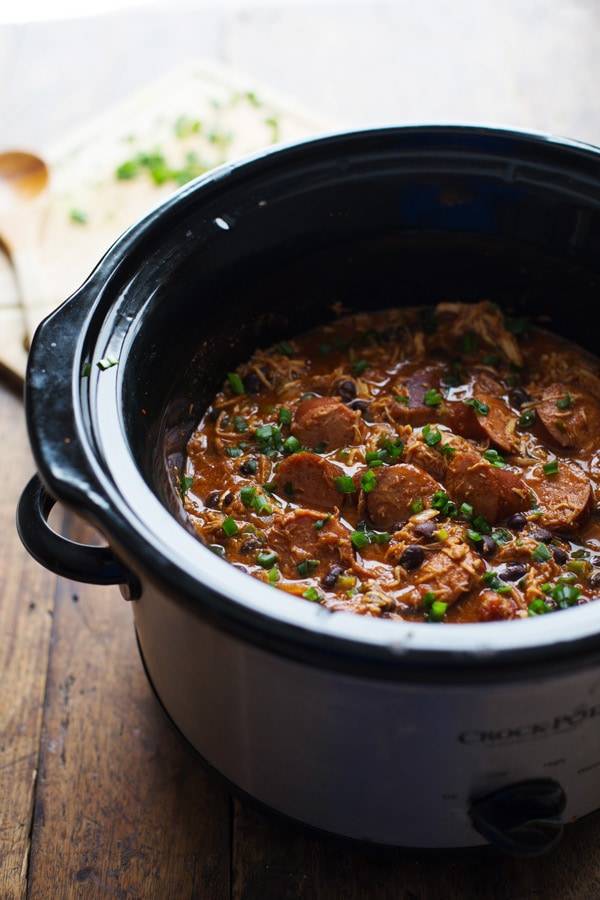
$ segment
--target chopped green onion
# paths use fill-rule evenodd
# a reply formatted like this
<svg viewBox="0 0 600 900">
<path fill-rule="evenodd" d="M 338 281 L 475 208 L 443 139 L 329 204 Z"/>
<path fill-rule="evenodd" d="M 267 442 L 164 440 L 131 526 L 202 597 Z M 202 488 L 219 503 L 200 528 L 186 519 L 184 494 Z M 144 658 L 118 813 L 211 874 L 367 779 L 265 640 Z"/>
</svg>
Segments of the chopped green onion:
<svg viewBox="0 0 600 900">
<path fill-rule="evenodd" d="M 441 441 L 441 433 L 430 425 L 425 425 L 422 431 L 425 442 L 428 446 L 432 447 Z"/>
<path fill-rule="evenodd" d="M 88 217 L 87 213 L 80 209 L 76 208 L 72 208 L 69 212 L 69 218 L 73 223 L 82 225 L 88 223 Z"/>
<path fill-rule="evenodd" d="M 473 408 L 477 415 L 486 416 L 489 414 L 489 405 L 482 401 L 481 401 L 474 397 L 463 400 L 464 404 Z"/>
<path fill-rule="evenodd" d="M 242 416 L 237 415 L 233 417 L 234 430 L 238 433 L 245 433 L 248 429 L 248 424 L 246 419 Z"/>
<path fill-rule="evenodd" d="M 252 505 L 258 515 L 271 515 L 272 511 L 272 507 L 266 499 L 266 498 L 258 494 L 253 501 Z"/>
<path fill-rule="evenodd" d="M 503 457 L 494 449 L 488 449 L 483 453 L 483 457 L 494 466 L 500 468 L 504 468 L 506 464 Z"/>
<path fill-rule="evenodd" d="M 331 515 L 328 515 L 322 519 L 318 520 L 314 522 L 314 528 L 319 531 L 322 530 L 332 517 Z"/>
<path fill-rule="evenodd" d="M 291 435 L 283 442 L 283 448 L 285 453 L 290 455 L 297 452 L 301 450 L 301 443 L 297 438 Z"/>
<path fill-rule="evenodd" d="M 438 491 L 433 494 L 431 502 L 432 508 L 440 511 L 442 515 L 451 517 L 457 515 L 457 508 L 455 503 L 453 502 L 445 491 Z"/>
<path fill-rule="evenodd" d="M 234 372 L 229 372 L 231 373 L 227 373 L 227 379 L 232 390 L 234 394 L 240 395 L 245 393 L 245 390 L 243 382 L 239 374 Z"/>
<path fill-rule="evenodd" d="M 488 522 L 484 517 L 480 515 L 476 515 L 472 520 L 472 524 L 475 530 L 476 530 L 483 534 L 490 534 L 492 529 Z"/>
<path fill-rule="evenodd" d="M 348 494 L 353 493 L 357 490 L 353 480 L 351 476 L 345 475 L 335 477 L 334 481 L 336 489 L 341 493 Z"/>
<path fill-rule="evenodd" d="M 239 531 L 238 525 L 232 517 L 226 517 L 223 522 L 222 527 L 227 537 L 231 537 L 236 535 Z"/>
<path fill-rule="evenodd" d="M 492 531 L 492 537 L 494 541 L 498 544 L 503 544 L 507 543 L 511 541 L 513 537 L 510 531 L 504 528 L 497 528 Z"/>
<path fill-rule="evenodd" d="M 501 580 L 496 572 L 492 570 L 488 570 L 482 577 L 482 581 L 499 594 L 506 594 L 511 592 L 511 588 Z"/>
<path fill-rule="evenodd" d="M 358 530 L 352 531 L 351 538 L 350 538 L 353 545 L 358 551 L 362 549 L 370 544 L 370 540 L 368 535 L 366 532 Z"/>
<path fill-rule="evenodd" d="M 275 551 L 269 550 L 259 552 L 256 558 L 256 563 L 263 568 L 268 569 L 272 568 L 278 560 L 278 555 Z"/>
<path fill-rule="evenodd" d="M 272 585 L 280 580 L 280 574 L 279 569 L 275 566 L 274 566 L 268 570 L 268 580 Z"/>
<path fill-rule="evenodd" d="M 472 529 L 467 529 L 467 535 L 469 539 L 476 544 L 483 542 L 483 536 L 478 532 Z"/>
<path fill-rule="evenodd" d="M 365 370 L 370 367 L 370 363 L 366 360 L 362 359 L 362 360 L 355 361 L 352 365 L 352 373 L 357 376 L 359 376 L 364 373 Z"/>
<path fill-rule="evenodd" d="M 182 474 L 180 478 L 179 487 L 181 496 L 184 497 L 192 486 L 193 484 L 193 476 Z"/>
<path fill-rule="evenodd" d="M 91 366 L 90 362 L 85 362 L 82 367 L 81 373 L 81 377 L 85 378 L 90 376 L 91 372 Z"/>
<path fill-rule="evenodd" d="M 256 438 L 259 442 L 265 442 L 269 441 L 272 437 L 273 433 L 273 426 L 267 424 L 260 426 L 255 430 L 254 434 Z"/>
<path fill-rule="evenodd" d="M 320 563 L 319 559 L 307 559 L 297 564 L 296 568 L 298 573 L 302 577 L 306 577 L 312 575 L 317 569 Z"/>
<path fill-rule="evenodd" d="M 283 355 L 290 357 L 295 353 L 294 349 L 290 343 L 286 341 L 282 341 L 274 347 L 275 351 Z"/>
<path fill-rule="evenodd" d="M 361 476 L 361 487 L 365 493 L 370 493 L 377 485 L 377 479 L 375 475 L 370 468 Z"/>
<path fill-rule="evenodd" d="M 568 393 L 556 401 L 556 405 L 558 409 L 563 411 L 569 409 L 573 404 L 573 397 Z"/>
<path fill-rule="evenodd" d="M 306 599 L 312 602 L 320 602 L 322 598 L 320 594 L 315 587 L 310 587 L 305 591 L 303 592 L 302 596 Z"/>
<path fill-rule="evenodd" d="M 591 563 L 585 559 L 572 559 L 567 562 L 567 571 L 577 574 L 577 575 L 587 577 L 591 570 Z"/>
<path fill-rule="evenodd" d="M 128 160 L 117 167 L 115 174 L 118 180 L 129 180 L 133 178 L 138 174 L 140 166 L 138 160 Z"/>
<path fill-rule="evenodd" d="M 531 427 L 534 423 L 536 419 L 536 412 L 533 408 L 523 412 L 519 417 L 517 423 L 517 427 L 521 430 L 525 430 Z"/>
<path fill-rule="evenodd" d="M 410 506 L 410 510 L 412 514 L 417 514 L 423 511 L 424 505 L 422 499 L 418 498 L 411 502 Z"/>
<path fill-rule="evenodd" d="M 422 602 L 423 606 L 427 609 L 431 607 L 431 605 L 437 600 L 436 594 L 432 591 L 428 591 L 423 595 Z"/>
<path fill-rule="evenodd" d="M 103 371 L 108 369 L 118 364 L 118 360 L 108 356 L 101 359 L 97 362 L 97 367 Z"/>
<path fill-rule="evenodd" d="M 456 452 L 456 448 L 454 448 L 450 443 L 447 443 L 440 445 L 439 450 L 442 454 L 446 456 L 450 459 L 454 456 Z"/>
<path fill-rule="evenodd" d="M 448 539 L 449 533 L 445 528 L 441 528 L 434 532 L 434 536 L 440 541 L 444 541 Z"/>
<path fill-rule="evenodd" d="M 439 600 L 435 600 L 431 605 L 428 615 L 429 622 L 441 622 L 446 614 L 448 604 Z"/>
<path fill-rule="evenodd" d="M 243 451 L 241 448 L 234 446 L 230 447 L 227 447 L 225 451 L 227 455 L 231 458 L 237 458 L 243 455 Z"/>
<path fill-rule="evenodd" d="M 256 495 L 256 487 L 247 485 L 241 488 L 240 493 L 240 498 L 245 507 L 250 507 L 253 505 Z"/>
<path fill-rule="evenodd" d="M 554 475 L 558 473 L 559 469 L 559 461 L 555 459 L 543 465 L 543 470 L 546 475 Z"/>
<path fill-rule="evenodd" d="M 242 468 L 244 474 L 256 474 L 258 469 L 258 463 L 256 459 L 250 458 L 244 462 Z M 263 486 L 268 490 L 271 488 L 266 484 Z"/>
<path fill-rule="evenodd" d="M 544 543 L 538 543 L 535 549 L 532 553 L 532 557 L 535 561 L 540 563 L 548 561 L 552 558 L 552 553 Z"/>
<path fill-rule="evenodd" d="M 429 389 L 424 393 L 423 401 L 425 405 L 431 407 L 435 407 L 441 404 L 444 398 L 442 394 L 438 390 L 434 389 Z"/>
<path fill-rule="evenodd" d="M 391 539 L 391 536 L 389 532 L 383 532 L 369 531 L 368 533 L 371 543 L 381 545 L 389 543 Z"/>
<path fill-rule="evenodd" d="M 279 411 L 278 418 L 279 423 L 284 426 L 287 426 L 291 425 L 292 419 L 292 415 L 289 409 L 281 407 Z"/>
<path fill-rule="evenodd" d="M 581 595 L 581 589 L 578 585 L 559 583 L 552 589 L 551 597 L 562 610 L 576 604 Z"/>
<path fill-rule="evenodd" d="M 409 396 L 404 394 L 399 394 L 394 396 L 395 401 L 401 404 L 401 405 L 408 406 L 410 401 L 409 400 Z"/>
<path fill-rule="evenodd" d="M 548 613 L 551 609 L 542 598 L 537 598 L 530 602 L 527 608 L 528 610 L 528 616 L 535 616 Z"/>
<path fill-rule="evenodd" d="M 465 519 L 470 520 L 473 516 L 474 510 L 472 505 L 465 502 L 460 505 L 459 511 L 460 513 Z"/>
</svg>

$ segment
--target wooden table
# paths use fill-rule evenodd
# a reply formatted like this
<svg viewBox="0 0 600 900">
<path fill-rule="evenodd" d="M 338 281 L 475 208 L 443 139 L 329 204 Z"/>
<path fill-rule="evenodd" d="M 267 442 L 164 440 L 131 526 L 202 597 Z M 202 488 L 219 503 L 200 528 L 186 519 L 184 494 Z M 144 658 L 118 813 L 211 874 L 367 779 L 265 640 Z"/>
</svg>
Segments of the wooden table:
<svg viewBox="0 0 600 900">
<path fill-rule="evenodd" d="M 318 836 L 256 811 L 232 797 L 202 769 L 191 750 L 166 721 L 147 684 L 136 649 L 130 611 L 117 590 L 83 586 L 55 578 L 26 556 L 14 530 L 14 512 L 19 492 L 32 472 L 20 398 L 0 383 L 0 520 L 0 898 L 173 898 L 277 898 L 448 900 L 462 898 L 589 900 L 600 897 L 600 816 L 595 815 L 570 827 L 558 851 L 535 862 L 501 859 L 489 851 L 428 854 L 370 848 Z M 338 3 L 240 11 L 230 7 L 191 13 L 166 11 L 0 30 L 0 120 L 5 144 L 39 146 L 56 139 L 65 129 L 180 58 L 201 52 L 245 68 L 330 115 L 352 122 L 453 119 L 508 122 L 598 141 L 598 8 L 594 3 L 559 0 L 541 6 L 532 0 L 509 0 L 501 4 L 473 4 L 471 0 L 427 4 L 399 1 L 347 7 Z M 56 514 L 55 523 L 73 538 L 89 537 L 89 529 L 69 515 Z"/>
</svg>

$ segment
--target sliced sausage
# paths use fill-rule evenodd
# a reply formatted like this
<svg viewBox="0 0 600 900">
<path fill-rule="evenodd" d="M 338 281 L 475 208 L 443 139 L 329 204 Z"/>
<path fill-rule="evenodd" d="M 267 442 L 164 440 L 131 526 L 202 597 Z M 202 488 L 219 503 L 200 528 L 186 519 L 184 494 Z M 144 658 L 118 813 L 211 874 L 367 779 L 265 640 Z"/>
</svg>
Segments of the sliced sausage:
<svg viewBox="0 0 600 900">
<path fill-rule="evenodd" d="M 439 421 L 440 407 L 433 407 L 425 404 L 424 399 L 427 391 L 439 389 L 440 380 L 443 370 L 440 365 L 421 367 L 403 377 L 401 373 L 401 380 L 397 387 L 397 394 L 408 397 L 408 403 L 394 402 L 391 406 L 391 414 L 396 421 L 417 426 Z"/>
<path fill-rule="evenodd" d="M 335 478 L 344 473 L 339 467 L 316 454 L 305 452 L 300 452 L 283 459 L 278 465 L 274 478 L 277 494 L 302 506 L 331 510 L 342 503 L 344 495 L 339 493 L 335 485 Z"/>
<path fill-rule="evenodd" d="M 411 506 L 415 501 L 422 501 L 425 506 L 436 491 L 441 489 L 441 485 L 422 470 L 411 464 L 401 463 L 396 465 L 381 468 L 376 470 L 377 485 L 366 496 L 366 502 L 369 515 L 376 527 L 386 530 L 397 524 L 404 522 L 412 515 Z"/>
<path fill-rule="evenodd" d="M 312 397 L 300 402 L 295 412 L 291 429 L 293 435 L 299 439 L 304 446 L 311 448 L 321 447 L 329 450 L 342 447 L 356 443 L 361 434 L 360 427 L 360 411 L 353 410 L 335 398 L 329 397 Z"/>
<path fill-rule="evenodd" d="M 452 556 L 444 550 L 437 551 L 428 556 L 425 562 L 413 577 L 419 600 L 421 603 L 426 592 L 433 592 L 438 600 L 451 604 L 477 584 L 485 567 L 483 560 L 464 543 L 458 546 L 454 545 L 451 550 Z"/>
<path fill-rule="evenodd" d="M 299 509 L 277 518 L 267 533 L 268 544 L 279 555 L 278 566 L 286 578 L 296 578 L 303 577 L 296 567 L 306 560 L 318 561 L 318 566 L 309 568 L 308 575 L 316 578 L 325 575 L 334 564 L 346 568 L 353 564 L 353 553 L 348 532 L 334 516 L 325 521 L 319 513 L 305 509 Z"/>
<path fill-rule="evenodd" d="M 490 522 L 495 523 L 513 514 L 530 508 L 532 504 L 531 494 L 525 482 L 519 475 L 507 468 L 498 468 L 491 465 L 474 448 L 467 452 L 457 452 L 449 462 L 445 483 L 449 494 L 457 501 L 470 503 L 477 514 L 481 515 Z"/>
<path fill-rule="evenodd" d="M 560 529 L 569 528 L 581 522 L 591 511 L 593 500 L 593 493 L 589 479 L 581 469 L 562 460 L 557 474 L 544 476 L 528 482 L 534 490 L 543 513 L 538 521 L 547 527 Z"/>
<path fill-rule="evenodd" d="M 543 390 L 537 408 L 539 418 L 551 436 L 560 446 L 582 448 L 589 446 L 597 437 L 600 431 L 600 405 L 596 399 L 586 392 L 555 382 Z"/>
<path fill-rule="evenodd" d="M 474 408 L 473 413 L 476 417 L 478 426 L 483 434 L 493 444 L 509 454 L 518 449 L 518 441 L 516 433 L 516 426 L 518 418 L 510 409 L 504 401 L 492 394 L 486 393 L 475 388 L 473 392 L 475 398 L 488 407 L 487 415 L 478 414 Z"/>
<path fill-rule="evenodd" d="M 449 445 L 454 452 L 454 457 L 458 454 L 474 454 L 478 459 L 478 455 L 472 444 L 461 437 L 452 433 L 441 431 L 441 441 L 433 446 L 427 445 L 421 435 L 412 434 L 406 445 L 404 457 L 407 462 L 422 468 L 438 481 L 445 481 L 450 458 L 450 452 L 444 452 L 443 448 Z"/>
</svg>

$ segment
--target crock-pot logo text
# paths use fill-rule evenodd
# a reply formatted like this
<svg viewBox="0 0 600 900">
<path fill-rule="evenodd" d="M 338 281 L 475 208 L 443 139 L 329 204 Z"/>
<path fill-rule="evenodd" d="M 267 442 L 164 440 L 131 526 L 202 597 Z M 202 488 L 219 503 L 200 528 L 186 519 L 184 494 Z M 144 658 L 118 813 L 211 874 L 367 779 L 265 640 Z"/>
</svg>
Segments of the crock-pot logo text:
<svg viewBox="0 0 600 900">
<path fill-rule="evenodd" d="M 559 715 L 547 720 L 497 729 L 475 730 L 477 729 L 463 731 L 458 736 L 459 743 L 470 745 L 485 745 L 489 746 L 535 740 L 574 730 L 585 722 L 600 716 L 600 703 L 592 706 L 579 706 L 570 713 Z"/>
</svg>

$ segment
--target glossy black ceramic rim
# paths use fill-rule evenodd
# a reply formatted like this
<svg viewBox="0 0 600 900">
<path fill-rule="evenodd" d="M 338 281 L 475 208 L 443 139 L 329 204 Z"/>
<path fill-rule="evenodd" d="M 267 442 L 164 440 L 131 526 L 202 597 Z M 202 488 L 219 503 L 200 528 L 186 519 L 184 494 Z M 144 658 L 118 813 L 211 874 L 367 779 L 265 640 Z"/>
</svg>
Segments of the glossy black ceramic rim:
<svg viewBox="0 0 600 900">
<path fill-rule="evenodd" d="M 550 661 L 583 664 L 600 652 L 600 602 L 539 619 L 455 626 L 380 621 L 348 614 L 332 614 L 248 578 L 212 554 L 181 527 L 146 484 L 128 449 L 120 413 L 121 389 L 128 345 L 138 325 L 134 309 L 129 322 L 121 301 L 110 294 L 120 268 L 140 264 L 145 248 L 160 241 L 160 231 L 184 209 L 249 178 L 269 176 L 283 167 L 295 166 L 308 154 L 338 154 L 379 143 L 395 153 L 405 141 L 420 143 L 425 151 L 429 140 L 443 136 L 458 147 L 473 138 L 490 142 L 489 158 L 504 154 L 508 160 L 517 148 L 534 157 L 539 154 L 539 168 L 559 173 L 579 197 L 594 192 L 600 204 L 600 149 L 591 146 L 540 134 L 473 126 L 428 125 L 388 128 L 331 135 L 264 151 L 236 164 L 224 166 L 188 185 L 131 228 L 111 247 L 85 284 L 38 328 L 30 355 L 26 385 L 27 418 L 32 447 L 41 477 L 52 494 L 85 515 L 105 532 L 117 554 L 142 580 L 150 578 L 193 613 L 212 619 L 221 627 L 272 651 L 322 665 L 347 666 L 387 677 L 406 677 L 406 668 L 458 670 L 475 666 L 491 673 L 498 667 L 537 666 Z M 124 364 L 81 380 L 81 364 L 91 352 L 96 359 L 107 353 L 116 354 Z M 120 433 L 120 440 L 103 444 L 103 435 Z"/>
</svg>

